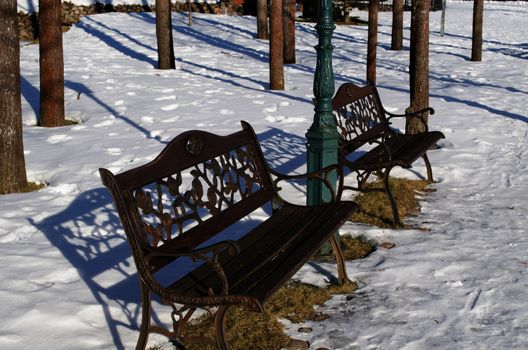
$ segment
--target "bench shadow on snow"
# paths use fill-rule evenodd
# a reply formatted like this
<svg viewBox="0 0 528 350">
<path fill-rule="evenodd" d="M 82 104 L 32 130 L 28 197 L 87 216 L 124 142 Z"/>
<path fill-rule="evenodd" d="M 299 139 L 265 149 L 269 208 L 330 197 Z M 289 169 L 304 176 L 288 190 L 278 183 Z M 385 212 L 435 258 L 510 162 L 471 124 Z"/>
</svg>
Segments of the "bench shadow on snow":
<svg viewBox="0 0 528 350">
<path fill-rule="evenodd" d="M 138 330 L 140 325 L 141 317 L 139 282 L 127 241 L 110 194 L 105 188 L 99 187 L 79 194 L 65 209 L 38 222 L 30 218 L 29 222 L 39 230 L 60 252 L 64 257 L 77 271 L 82 280 L 90 290 L 95 300 L 102 308 L 115 349 L 125 349 L 125 345 L 136 342 L 136 334 L 132 335 L 134 339 L 124 339 L 121 329 Z M 274 169 L 289 173 L 304 165 L 306 157 L 304 138 L 275 128 L 271 128 L 258 135 L 269 163 Z M 163 323 L 154 311 L 153 319 L 157 322 Z M 255 225 L 249 221 L 242 225 Z M 87 303 L 93 302 L 86 299 Z"/>
</svg>

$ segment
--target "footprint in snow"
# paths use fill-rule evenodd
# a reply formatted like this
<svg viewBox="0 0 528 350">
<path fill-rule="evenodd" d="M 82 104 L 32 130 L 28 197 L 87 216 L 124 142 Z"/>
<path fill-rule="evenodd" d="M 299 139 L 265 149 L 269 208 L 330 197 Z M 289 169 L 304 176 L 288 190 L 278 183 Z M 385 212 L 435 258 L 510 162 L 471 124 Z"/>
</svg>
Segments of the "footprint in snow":
<svg viewBox="0 0 528 350">
<path fill-rule="evenodd" d="M 123 151 L 121 148 L 107 148 L 106 151 L 107 154 L 112 155 L 121 155 Z"/>
<path fill-rule="evenodd" d="M 306 119 L 302 117 L 296 117 L 278 116 L 269 116 L 264 118 L 266 120 L 273 123 L 301 123 L 306 121 Z"/>
<path fill-rule="evenodd" d="M 179 106 L 179 104 L 170 104 L 172 105 L 168 105 L 160 108 L 163 110 L 166 111 L 171 111 L 177 109 Z"/>
<path fill-rule="evenodd" d="M 175 95 L 171 95 L 169 96 L 165 96 L 159 97 L 155 99 L 156 101 L 171 100 L 175 100 L 176 98 L 176 96 Z"/>
<path fill-rule="evenodd" d="M 264 112 L 271 113 L 276 112 L 278 109 L 279 108 L 275 105 L 274 105 L 270 107 L 264 108 Z"/>
<path fill-rule="evenodd" d="M 111 119 L 113 120 L 106 120 L 101 122 L 94 125 L 94 127 L 99 128 L 99 127 L 103 127 L 111 125 L 115 123 L 115 120 Z"/>
<path fill-rule="evenodd" d="M 212 90 L 207 90 L 203 93 L 208 94 L 214 94 L 218 93 L 222 91 L 222 89 L 210 89 Z"/>
<path fill-rule="evenodd" d="M 72 139 L 72 137 L 67 135 L 61 134 L 57 135 L 53 135 L 49 137 L 48 138 L 46 141 L 51 144 L 55 144 L 64 142 L 68 140 Z"/>
<path fill-rule="evenodd" d="M 148 116 L 145 116 L 141 117 L 141 120 L 142 124 L 153 124 L 155 120 L 154 117 Z"/>
<path fill-rule="evenodd" d="M 172 117 L 165 119 L 161 119 L 160 122 L 163 123 L 170 123 L 178 121 L 181 119 L 180 116 L 174 116 L 176 117 Z"/>
</svg>

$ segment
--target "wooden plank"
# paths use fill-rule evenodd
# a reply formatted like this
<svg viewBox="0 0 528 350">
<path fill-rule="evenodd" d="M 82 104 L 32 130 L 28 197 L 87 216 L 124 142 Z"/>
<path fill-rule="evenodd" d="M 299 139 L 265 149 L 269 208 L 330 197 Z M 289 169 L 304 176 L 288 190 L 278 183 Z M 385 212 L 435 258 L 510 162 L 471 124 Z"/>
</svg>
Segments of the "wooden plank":
<svg viewBox="0 0 528 350">
<path fill-rule="evenodd" d="M 306 210 L 306 207 L 288 206 L 274 213 L 273 216 L 255 228 L 238 241 L 241 251 L 239 255 L 232 257 L 226 252 L 222 253 L 219 260 L 226 274 L 230 277 L 238 271 L 247 269 L 250 262 L 258 258 L 263 259 L 273 251 L 281 247 L 284 243 L 278 242 L 283 232 L 288 232 L 303 219 L 302 211 Z M 208 266 L 202 266 L 175 283 L 171 288 L 177 288 L 178 292 L 184 294 L 189 293 L 190 289 L 197 288 L 195 280 L 206 281 L 211 286 L 217 287 L 220 283 L 215 272 Z"/>
<path fill-rule="evenodd" d="M 317 252 L 320 248 L 357 209 L 357 204 L 350 202 L 342 202 L 337 204 L 339 205 L 326 207 L 325 214 L 317 219 L 325 219 L 321 225 L 317 225 L 319 220 L 315 220 L 308 226 L 312 229 L 304 231 L 302 235 L 297 236 L 296 241 L 289 246 L 283 253 L 277 256 L 252 274 L 248 276 L 234 287 L 232 293 L 246 293 L 264 302 L 281 286 L 299 270 L 302 265 Z"/>
</svg>

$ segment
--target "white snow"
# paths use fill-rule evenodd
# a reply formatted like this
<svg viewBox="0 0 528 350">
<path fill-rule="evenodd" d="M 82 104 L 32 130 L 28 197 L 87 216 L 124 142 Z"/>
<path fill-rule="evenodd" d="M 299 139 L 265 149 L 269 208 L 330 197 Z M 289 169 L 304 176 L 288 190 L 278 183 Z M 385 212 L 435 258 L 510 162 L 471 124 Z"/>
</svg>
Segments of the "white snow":
<svg viewBox="0 0 528 350">
<path fill-rule="evenodd" d="M 305 170 L 305 134 L 314 116 L 311 100 L 317 38 L 313 24 L 297 23 L 297 64 L 285 67 L 286 91 L 268 91 L 268 42 L 255 39 L 255 18 L 205 15 L 195 15 L 192 28 L 187 26 L 185 15 L 173 14 L 177 70 L 154 70 L 157 57 L 153 13 L 110 13 L 87 17 L 64 34 L 66 114 L 81 124 L 50 129 L 35 127 L 38 104 L 38 46 L 22 46 L 21 58 L 25 155 L 29 180 L 48 183 L 39 192 L 5 195 L 0 197 L 0 349 L 129 349 L 135 346 L 140 315 L 138 285 L 125 238 L 108 192 L 101 185 L 97 169 L 104 166 L 117 173 L 150 161 L 171 138 L 186 130 L 199 128 L 225 134 L 239 130 L 239 119 L 247 120 L 255 127 L 271 165 L 285 172 Z M 348 262 L 349 273 L 361 286 L 354 298 L 335 297 L 322 310 L 331 317 L 319 323 L 306 322 L 314 331 L 308 334 L 296 332 L 301 325 L 288 325 L 289 335 L 310 341 L 312 349 L 528 349 L 528 241 L 527 229 L 528 185 L 528 3 L 485 2 L 483 62 L 470 62 L 472 2 L 448 2 L 445 36 L 439 34 L 440 11 L 431 13 L 430 58 L 430 103 L 438 112 L 430 118 L 430 128 L 444 132 L 447 138 L 429 154 L 438 183 L 431 186 L 437 190 L 423 200 L 421 213 L 408 221 L 431 231 L 382 229 L 347 223 L 340 233 L 364 234 L 380 242 L 389 241 L 397 245 L 391 250 L 380 249 L 364 260 Z M 381 13 L 379 31 L 378 82 L 382 99 L 391 111 L 403 112 L 408 103 L 408 51 L 389 51 L 391 14 Z M 337 26 L 333 39 L 336 86 L 348 80 L 364 84 L 367 27 Z M 296 277 L 320 285 L 327 278 L 308 264 Z M 411 171 L 394 171 L 398 176 L 415 177 L 425 171 L 422 162 Z M 409 13 L 405 13 L 405 48 L 409 47 Z M 303 195 L 290 190 L 287 195 L 302 202 Z M 322 265 L 323 269 L 334 271 L 333 265 Z M 164 339 L 152 336 L 152 345 Z"/>
<path fill-rule="evenodd" d="M 93 5 L 96 3 L 112 5 L 148 5 L 152 6 L 155 5 L 156 0 L 60 0 L 63 2 L 70 2 L 76 5 L 88 6 Z M 17 4 L 18 10 L 27 13 L 38 12 L 39 6 L 39 0 L 17 0 Z M 216 0 L 192 0 L 192 2 L 197 3 L 206 3 L 213 4 L 219 2 Z M 169 0 L 173 3 L 178 2 L 187 2 L 187 0 Z"/>
</svg>

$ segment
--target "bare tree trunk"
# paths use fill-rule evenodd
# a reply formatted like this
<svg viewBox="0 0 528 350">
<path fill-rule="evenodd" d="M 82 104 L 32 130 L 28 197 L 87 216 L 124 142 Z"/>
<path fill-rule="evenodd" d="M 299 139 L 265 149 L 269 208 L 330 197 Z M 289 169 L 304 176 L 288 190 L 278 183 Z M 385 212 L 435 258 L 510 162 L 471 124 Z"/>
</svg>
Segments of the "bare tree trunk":
<svg viewBox="0 0 528 350">
<path fill-rule="evenodd" d="M 3 52 L 0 56 L 0 160 L 0 194 L 19 192 L 27 187 L 27 182 L 23 147 L 20 78 L 20 58 L 19 31 L 17 13 L 17 0 L 1 0 L 0 5 L 0 52 Z"/>
<path fill-rule="evenodd" d="M 368 39 L 367 62 L 367 71 L 366 73 L 367 81 L 376 82 L 376 60 L 377 38 L 378 15 L 379 5 L 379 0 L 369 0 L 368 33 Z"/>
<path fill-rule="evenodd" d="M 351 0 L 343 0 L 343 7 L 344 23 L 346 24 L 350 24 L 351 22 L 350 14 L 351 12 Z"/>
<path fill-rule="evenodd" d="M 474 0 L 473 17 L 472 45 L 472 52 L 471 61 L 482 61 L 482 42 L 483 20 L 483 14 L 484 0 Z"/>
<path fill-rule="evenodd" d="M 191 0 L 186 1 L 188 2 L 188 14 L 189 12 L 188 25 L 191 26 L 192 26 L 192 4 Z M 170 3 L 170 0 L 169 1 Z"/>
<path fill-rule="evenodd" d="M 284 64 L 293 64 L 296 62 L 295 41 L 295 0 L 283 0 L 282 20 L 283 32 L 284 46 L 283 44 L 284 56 Z"/>
<path fill-rule="evenodd" d="M 173 43 L 172 28 L 171 11 L 170 0 L 156 0 L 156 30 L 158 54 L 158 69 L 175 69 L 175 61 Z"/>
<path fill-rule="evenodd" d="M 282 0 L 271 0 L 270 13 L 270 25 L 271 29 L 270 34 L 270 48 L 269 52 L 270 70 L 270 90 L 284 90 L 283 44 L 282 17 Z"/>
<path fill-rule="evenodd" d="M 268 5 L 267 0 L 257 0 L 257 39 L 269 39 L 268 24 Z"/>
<path fill-rule="evenodd" d="M 410 106 L 408 111 L 414 112 L 429 106 L 429 11 L 429 1 L 412 1 L 411 26 L 410 70 Z M 408 117 L 406 123 L 406 133 L 413 134 L 425 131 L 425 127 L 419 119 L 415 117 Z M 424 113 L 421 117 L 426 124 L 428 119 L 428 114 Z"/>
<path fill-rule="evenodd" d="M 392 31 L 391 50 L 401 50 L 403 45 L 403 28 L 404 0 L 393 0 L 393 14 Z"/>
<path fill-rule="evenodd" d="M 40 115 L 39 126 L 53 127 L 65 125 L 64 95 L 64 68 L 62 34 L 61 0 L 39 0 L 39 37 L 40 67 Z"/>
<path fill-rule="evenodd" d="M 303 0 L 303 12 L 302 17 L 305 19 L 314 19 L 316 20 L 318 16 L 318 4 L 319 0 Z"/>
</svg>

